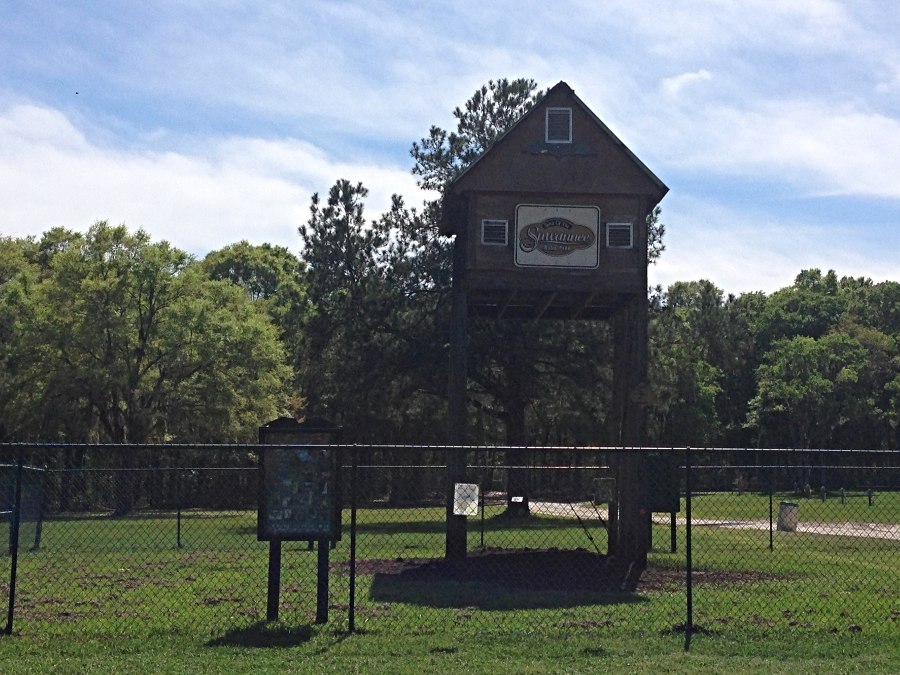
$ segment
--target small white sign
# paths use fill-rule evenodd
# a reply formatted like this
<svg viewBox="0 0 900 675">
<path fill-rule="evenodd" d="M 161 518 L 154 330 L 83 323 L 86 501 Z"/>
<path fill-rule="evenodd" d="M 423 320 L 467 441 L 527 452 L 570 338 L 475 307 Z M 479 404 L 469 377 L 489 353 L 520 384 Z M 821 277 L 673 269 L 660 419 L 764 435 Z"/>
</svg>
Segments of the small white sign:
<svg viewBox="0 0 900 675">
<path fill-rule="evenodd" d="M 476 484 L 470 484 L 456 483 L 454 491 L 453 512 L 455 516 L 476 516 L 478 512 L 479 492 L 479 486 Z"/>
</svg>

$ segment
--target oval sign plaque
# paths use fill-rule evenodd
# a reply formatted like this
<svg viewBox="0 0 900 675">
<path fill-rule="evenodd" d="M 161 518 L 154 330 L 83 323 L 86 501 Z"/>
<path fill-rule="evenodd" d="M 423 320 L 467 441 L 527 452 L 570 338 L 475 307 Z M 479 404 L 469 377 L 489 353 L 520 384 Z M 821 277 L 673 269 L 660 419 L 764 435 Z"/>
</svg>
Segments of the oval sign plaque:
<svg viewBox="0 0 900 675">
<path fill-rule="evenodd" d="M 563 256 L 571 254 L 575 251 L 591 247 L 596 242 L 596 234 L 586 226 L 574 223 L 564 218 L 554 217 L 522 229 L 519 234 L 519 247 L 526 253 L 538 250 L 546 255 L 555 256 Z"/>
<path fill-rule="evenodd" d="M 515 262 L 517 266 L 597 268 L 598 264 L 599 209 L 593 206 L 527 205 L 518 205 L 516 227 L 517 237 Z"/>
</svg>

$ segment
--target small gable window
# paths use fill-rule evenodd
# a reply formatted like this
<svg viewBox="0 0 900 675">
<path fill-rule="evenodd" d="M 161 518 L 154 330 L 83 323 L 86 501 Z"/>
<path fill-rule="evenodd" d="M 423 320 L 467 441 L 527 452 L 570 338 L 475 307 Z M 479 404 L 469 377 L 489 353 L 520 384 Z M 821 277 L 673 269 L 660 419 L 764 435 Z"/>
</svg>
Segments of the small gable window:
<svg viewBox="0 0 900 675">
<path fill-rule="evenodd" d="M 508 242 L 508 220 L 484 219 L 482 222 L 481 242 L 485 245 L 489 245 L 506 246 Z"/>
<path fill-rule="evenodd" d="M 548 143 L 572 143 L 572 108 L 546 108 L 546 118 L 545 141 Z"/>
<path fill-rule="evenodd" d="M 607 223 L 606 229 L 607 235 L 607 247 L 611 248 L 628 249 L 633 248 L 633 230 L 632 223 Z"/>
</svg>

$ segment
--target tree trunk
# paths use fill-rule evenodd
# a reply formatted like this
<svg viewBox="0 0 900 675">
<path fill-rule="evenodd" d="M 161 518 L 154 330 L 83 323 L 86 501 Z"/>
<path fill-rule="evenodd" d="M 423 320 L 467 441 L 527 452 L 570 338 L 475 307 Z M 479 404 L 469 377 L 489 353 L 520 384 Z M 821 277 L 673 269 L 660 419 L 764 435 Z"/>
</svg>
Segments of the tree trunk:
<svg viewBox="0 0 900 675">
<path fill-rule="evenodd" d="M 134 508 L 136 476 L 134 470 L 134 460 L 133 451 L 129 448 L 120 448 L 113 451 L 118 455 L 114 464 L 118 467 L 114 471 L 114 517 L 121 517 L 130 514 Z M 117 444 L 124 444 L 127 438 L 127 434 L 124 426 L 115 429 L 113 436 L 113 442 Z"/>
<path fill-rule="evenodd" d="M 118 465 L 114 475 L 114 509 L 113 516 L 120 517 L 128 515 L 132 512 L 134 505 L 135 473 L 133 469 L 133 458 L 131 452 L 123 449 L 119 450 Z"/>
<path fill-rule="evenodd" d="M 74 456 L 76 449 L 68 446 L 63 453 L 63 470 L 60 477 L 59 500 L 59 511 L 65 512 L 70 510 L 70 498 L 72 491 L 71 480 L 72 482 L 72 471 L 74 464 Z"/>
</svg>

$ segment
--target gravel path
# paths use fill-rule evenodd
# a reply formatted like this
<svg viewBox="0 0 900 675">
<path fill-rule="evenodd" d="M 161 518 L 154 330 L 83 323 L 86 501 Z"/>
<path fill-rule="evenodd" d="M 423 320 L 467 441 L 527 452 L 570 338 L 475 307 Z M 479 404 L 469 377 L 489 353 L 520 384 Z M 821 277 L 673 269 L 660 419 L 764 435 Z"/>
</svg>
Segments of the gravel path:
<svg viewBox="0 0 900 675">
<path fill-rule="evenodd" d="M 900 524 L 891 524 L 856 522 L 813 522 L 805 523 L 801 520 L 797 528 L 797 532 L 835 536 L 845 536 L 900 541 Z M 586 522 L 607 518 L 607 507 L 595 507 L 582 503 L 568 503 L 535 501 L 531 503 L 532 512 L 536 514 L 575 518 L 579 517 Z M 701 519 L 693 518 L 694 527 L 713 527 L 744 530 L 769 530 L 769 520 L 743 520 Z M 669 524 L 670 518 L 666 515 L 654 515 L 654 522 L 660 524 Z M 676 517 L 676 525 L 686 525 L 686 519 L 682 517 Z"/>
</svg>

